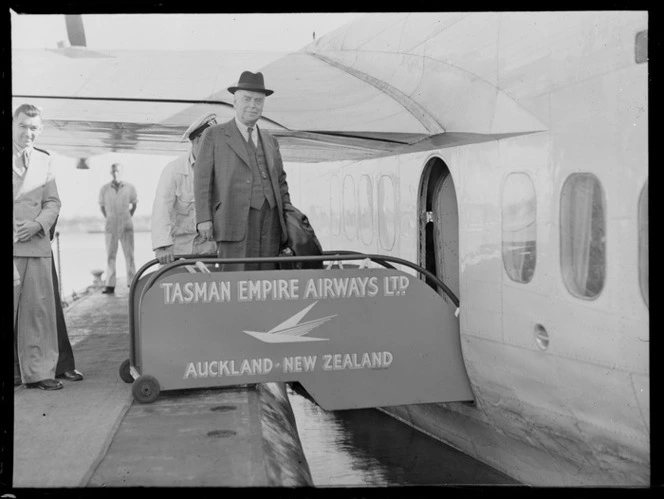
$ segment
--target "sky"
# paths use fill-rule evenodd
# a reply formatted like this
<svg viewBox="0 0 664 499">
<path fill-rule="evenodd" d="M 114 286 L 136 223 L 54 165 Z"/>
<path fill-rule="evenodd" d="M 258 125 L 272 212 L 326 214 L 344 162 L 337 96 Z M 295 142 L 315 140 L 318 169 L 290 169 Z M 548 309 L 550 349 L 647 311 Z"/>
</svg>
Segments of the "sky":
<svg viewBox="0 0 664 499">
<path fill-rule="evenodd" d="M 288 14 L 126 14 L 82 15 L 88 49 L 94 50 L 160 50 L 171 51 L 194 50 L 224 50 L 241 45 L 242 50 L 263 51 L 280 53 L 299 50 L 313 40 L 314 31 L 317 38 L 361 16 L 359 13 L 292 13 Z M 110 153 L 89 158 L 90 170 L 76 170 L 77 159 L 54 155 L 58 186 L 62 204 L 60 215 L 61 219 L 101 214 L 97 203 L 99 188 L 111 180 L 109 172 L 111 163 L 118 162 L 124 164 L 124 179 L 136 187 L 139 199 L 136 215 L 150 215 L 157 181 L 162 168 L 174 157 Z M 37 49 L 56 48 L 59 42 L 67 41 L 65 18 L 61 15 L 24 15 L 11 12 L 12 49 Z"/>
</svg>

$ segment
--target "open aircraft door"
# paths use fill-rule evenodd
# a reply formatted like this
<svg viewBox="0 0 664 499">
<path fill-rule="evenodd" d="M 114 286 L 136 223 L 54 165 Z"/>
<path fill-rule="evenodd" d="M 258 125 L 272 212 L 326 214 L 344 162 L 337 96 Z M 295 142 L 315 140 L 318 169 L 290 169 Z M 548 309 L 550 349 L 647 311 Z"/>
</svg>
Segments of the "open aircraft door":
<svg viewBox="0 0 664 499">
<path fill-rule="evenodd" d="M 458 300 L 442 282 L 425 270 L 407 261 L 382 255 L 342 254 L 328 252 L 323 256 L 278 258 L 281 262 L 318 260 L 337 261 L 372 259 L 384 268 L 339 268 L 228 272 L 212 272 L 215 263 L 273 261 L 277 259 L 255 258 L 233 259 L 202 258 L 177 260 L 148 275 L 141 276 L 151 262 L 139 271 L 130 290 L 131 357 L 120 368 L 121 378 L 134 384 L 132 390 L 138 402 L 152 402 L 162 390 L 188 389 L 271 382 L 299 382 L 322 408 L 332 410 L 422 403 L 474 400 L 463 362 L 456 315 Z M 421 279 L 392 267 L 388 262 L 410 266 L 437 282 L 454 303 L 448 303 Z M 183 267 L 195 265 L 204 272 L 185 272 Z"/>
</svg>

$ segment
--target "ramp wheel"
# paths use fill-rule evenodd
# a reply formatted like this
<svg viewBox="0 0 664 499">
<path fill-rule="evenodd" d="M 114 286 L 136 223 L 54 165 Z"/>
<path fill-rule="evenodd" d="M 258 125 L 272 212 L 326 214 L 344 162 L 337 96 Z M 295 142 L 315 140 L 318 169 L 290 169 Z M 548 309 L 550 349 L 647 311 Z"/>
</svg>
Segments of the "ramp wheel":
<svg viewBox="0 0 664 499">
<path fill-rule="evenodd" d="M 140 403 L 145 404 L 154 402 L 160 393 L 160 387 L 158 381 L 153 376 L 147 375 L 140 375 L 134 382 L 132 388 L 132 393 L 135 399 Z"/>
<path fill-rule="evenodd" d="M 126 383 L 133 383 L 134 380 L 131 374 L 130 367 L 130 359 L 125 359 L 127 360 L 123 361 L 119 369 L 119 374 L 121 379 Z"/>
</svg>

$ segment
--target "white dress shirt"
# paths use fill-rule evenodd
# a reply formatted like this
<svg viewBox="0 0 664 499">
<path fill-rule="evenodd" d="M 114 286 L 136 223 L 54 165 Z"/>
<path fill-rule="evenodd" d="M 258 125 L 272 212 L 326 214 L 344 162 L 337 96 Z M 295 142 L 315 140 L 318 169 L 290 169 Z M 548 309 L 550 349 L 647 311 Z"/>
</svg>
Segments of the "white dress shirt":
<svg viewBox="0 0 664 499">
<path fill-rule="evenodd" d="M 239 121 L 236 116 L 234 119 L 239 130 L 245 141 L 248 143 L 249 136 L 248 127 L 244 124 Z M 252 133 L 252 139 L 256 148 L 260 142 L 257 125 L 256 124 L 251 128 L 253 128 Z"/>
</svg>

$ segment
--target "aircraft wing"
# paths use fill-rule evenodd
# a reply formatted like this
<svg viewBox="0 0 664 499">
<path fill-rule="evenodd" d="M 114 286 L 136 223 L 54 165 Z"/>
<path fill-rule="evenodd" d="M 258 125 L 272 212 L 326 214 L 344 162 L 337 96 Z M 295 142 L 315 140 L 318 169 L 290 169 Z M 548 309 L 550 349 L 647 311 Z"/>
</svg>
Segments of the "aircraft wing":
<svg viewBox="0 0 664 499">
<path fill-rule="evenodd" d="M 232 95 L 226 90 L 244 69 L 262 70 L 267 86 L 276 92 L 267 99 L 260 126 L 277 137 L 285 160 L 307 162 L 362 159 L 412 150 L 483 141 L 546 129 L 546 115 L 528 93 L 533 88 L 519 85 L 519 73 L 497 72 L 496 63 L 500 58 L 499 48 L 509 47 L 511 32 L 531 31 L 568 13 L 404 13 L 367 15 L 317 40 L 297 53 L 283 54 L 202 51 L 198 52 L 148 52 L 132 51 L 96 52 L 80 47 L 40 51 L 13 50 L 13 105 L 28 101 L 45 107 L 45 130 L 39 141 L 44 147 L 77 157 L 112 151 L 174 154 L 187 148 L 178 140 L 193 119 L 206 112 L 216 112 L 222 122 L 233 117 Z M 535 55 L 545 46 L 529 48 Z"/>
<path fill-rule="evenodd" d="M 275 54 L 248 52 L 179 52 L 135 51 L 95 52 L 83 47 L 70 47 L 56 50 L 12 50 L 13 106 L 29 101 L 44 108 L 45 127 L 39 142 L 42 146 L 71 156 L 82 157 L 109 152 L 127 152 L 174 155 L 186 150 L 187 145 L 179 141 L 186 128 L 203 113 L 215 112 L 221 121 L 233 118 L 232 95 L 209 98 L 222 87 L 230 85 L 245 67 L 260 67 L 275 58 Z"/>
</svg>

